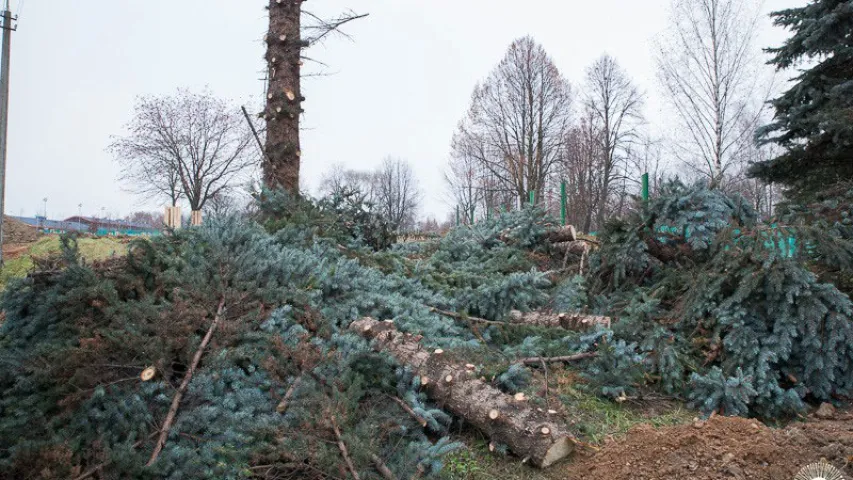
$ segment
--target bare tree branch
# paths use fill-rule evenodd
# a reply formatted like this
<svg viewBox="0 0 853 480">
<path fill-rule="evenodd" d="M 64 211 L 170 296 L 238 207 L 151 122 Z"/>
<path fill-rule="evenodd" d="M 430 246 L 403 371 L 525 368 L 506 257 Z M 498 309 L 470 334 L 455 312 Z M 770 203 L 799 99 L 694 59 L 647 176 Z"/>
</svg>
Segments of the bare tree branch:
<svg viewBox="0 0 853 480">
<path fill-rule="evenodd" d="M 201 210 L 209 198 L 226 188 L 259 160 L 251 151 L 252 136 L 238 109 L 215 97 L 209 92 L 195 93 L 180 89 L 175 96 L 143 97 L 138 99 L 133 119 L 127 126 L 127 135 L 113 139 L 110 148 L 122 167 L 122 179 L 141 192 L 156 192 L 167 195 L 174 206 L 180 196 L 185 197 L 193 210 Z"/>
</svg>

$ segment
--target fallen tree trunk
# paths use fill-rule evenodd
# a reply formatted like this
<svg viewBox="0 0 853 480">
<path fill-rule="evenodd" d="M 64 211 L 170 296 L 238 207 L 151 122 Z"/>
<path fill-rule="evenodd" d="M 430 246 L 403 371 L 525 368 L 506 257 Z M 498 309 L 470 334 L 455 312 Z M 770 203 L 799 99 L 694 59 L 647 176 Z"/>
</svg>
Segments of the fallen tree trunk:
<svg viewBox="0 0 853 480">
<path fill-rule="evenodd" d="M 590 315 L 575 313 L 548 313 L 536 311 L 524 313 L 516 310 L 510 311 L 510 322 L 516 324 L 521 324 L 545 327 L 558 328 L 562 328 L 568 330 L 585 330 L 593 328 L 598 325 L 610 328 L 611 324 L 611 317 Z"/>
<path fill-rule="evenodd" d="M 574 242 L 577 238 L 577 233 L 575 227 L 571 225 L 568 225 L 546 233 L 545 237 L 548 242 L 553 243 Z"/>
<path fill-rule="evenodd" d="M 398 332 L 392 322 L 380 322 L 370 317 L 355 322 L 350 326 L 351 330 L 366 338 L 375 340 L 375 348 L 380 351 L 386 351 L 399 361 L 413 369 L 421 378 L 421 383 L 431 398 L 490 437 L 493 443 L 507 445 L 511 451 L 538 467 L 545 468 L 570 454 L 576 441 L 561 422 L 551 414 L 541 412 L 529 405 L 525 399 L 516 400 L 513 396 L 507 395 L 482 380 L 464 365 L 455 363 L 441 351 L 429 352 L 422 347 L 417 337 Z"/>
<path fill-rule="evenodd" d="M 586 254 L 589 250 L 591 248 L 589 243 L 581 240 L 575 240 L 577 241 L 555 242 L 553 243 L 553 247 L 557 250 L 561 252 L 570 253 L 578 256 Z"/>
</svg>

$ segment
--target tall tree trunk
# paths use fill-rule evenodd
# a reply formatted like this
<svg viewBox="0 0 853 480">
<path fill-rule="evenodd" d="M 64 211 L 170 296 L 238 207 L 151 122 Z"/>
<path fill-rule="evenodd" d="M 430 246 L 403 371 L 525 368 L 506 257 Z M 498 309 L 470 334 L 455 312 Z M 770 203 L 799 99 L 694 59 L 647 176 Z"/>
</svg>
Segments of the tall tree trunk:
<svg viewBox="0 0 853 480">
<path fill-rule="evenodd" d="M 301 37 L 301 10 L 302 0 L 270 0 L 269 7 L 270 29 L 266 36 L 269 81 L 267 103 L 263 115 L 267 123 L 266 154 L 263 167 L 264 181 L 268 188 L 283 188 L 294 196 L 299 194 L 300 149 L 299 128 L 302 100 L 300 85 L 301 55 L 302 48 L 306 46 Z"/>
</svg>

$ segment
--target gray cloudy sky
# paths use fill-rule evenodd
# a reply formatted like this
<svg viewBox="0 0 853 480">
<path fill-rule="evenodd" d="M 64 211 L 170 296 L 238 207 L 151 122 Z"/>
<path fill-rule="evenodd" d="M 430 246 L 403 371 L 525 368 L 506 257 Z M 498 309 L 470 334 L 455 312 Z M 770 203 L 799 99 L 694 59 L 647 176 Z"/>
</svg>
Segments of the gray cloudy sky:
<svg viewBox="0 0 853 480">
<path fill-rule="evenodd" d="M 669 0 L 312 0 L 305 5 L 317 14 L 332 15 L 349 8 L 371 16 L 346 27 L 353 40 L 332 39 L 309 53 L 328 64 L 333 76 L 307 80 L 302 184 L 314 191 L 323 172 L 338 161 L 352 168 L 370 169 L 390 154 L 412 161 L 425 192 L 425 212 L 442 218 L 450 208 L 442 178 L 453 130 L 466 111 L 472 89 L 499 62 L 512 39 L 529 34 L 544 45 L 566 77 L 577 86 L 587 65 L 605 52 L 612 54 L 648 94 L 647 117 L 654 123 L 658 108 L 651 41 L 667 26 Z M 262 36 L 266 28 L 264 0 L 12 0 L 13 11 L 21 14 L 19 29 L 13 36 L 12 71 L 6 213 L 32 215 L 42 211 L 45 196 L 50 218 L 75 215 L 81 202 L 83 214 L 123 215 L 138 209 L 160 209 L 159 204 L 141 204 L 116 182 L 117 168 L 104 148 L 128 120 L 136 95 L 173 93 L 177 87 L 209 88 L 216 94 L 242 103 L 257 103 L 262 93 Z M 759 46 L 775 45 L 786 37 L 764 18 Z M 807 0 L 765 0 L 763 12 L 805 4 Z"/>
</svg>

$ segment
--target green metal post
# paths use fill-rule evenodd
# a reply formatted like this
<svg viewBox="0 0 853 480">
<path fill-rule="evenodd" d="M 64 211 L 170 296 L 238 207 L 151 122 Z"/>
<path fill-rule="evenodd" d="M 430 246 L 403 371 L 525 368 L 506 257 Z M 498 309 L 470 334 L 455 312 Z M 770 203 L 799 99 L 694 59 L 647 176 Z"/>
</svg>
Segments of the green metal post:
<svg viewBox="0 0 853 480">
<path fill-rule="evenodd" d="M 535 203 L 535 190 L 531 190 L 529 193 L 529 201 L 531 206 L 533 206 Z"/>
<path fill-rule="evenodd" d="M 470 218 L 470 223 L 472 226 L 475 222 L 475 211 L 476 207 L 474 206 L 472 206 Z"/>
<path fill-rule="evenodd" d="M 561 217 L 562 225 L 566 226 L 567 222 L 567 186 L 565 180 L 561 182 Z"/>
<path fill-rule="evenodd" d="M 642 175 L 642 198 L 645 203 L 649 200 L 649 175 L 650 174 L 646 173 Z"/>
<path fill-rule="evenodd" d="M 458 227 L 460 224 L 460 210 L 458 205 L 457 204 L 456 211 L 456 226 Z"/>
</svg>

